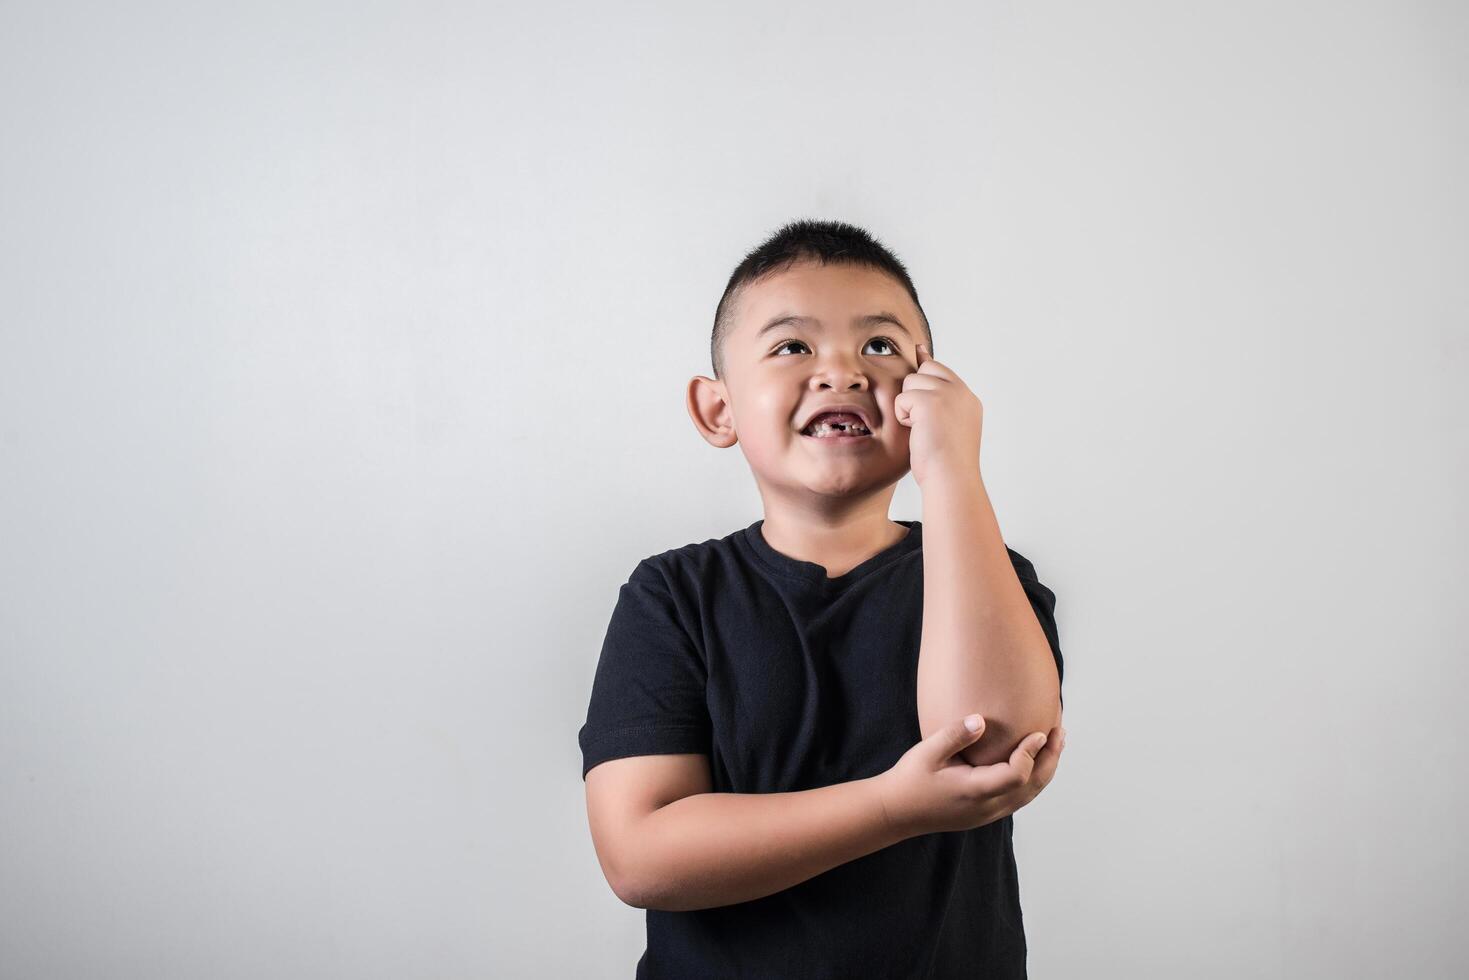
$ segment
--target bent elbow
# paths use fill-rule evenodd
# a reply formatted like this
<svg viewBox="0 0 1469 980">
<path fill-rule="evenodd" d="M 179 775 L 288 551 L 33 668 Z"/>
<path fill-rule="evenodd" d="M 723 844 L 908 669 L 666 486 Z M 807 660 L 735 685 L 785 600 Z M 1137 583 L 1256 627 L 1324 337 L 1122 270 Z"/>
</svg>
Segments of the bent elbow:
<svg viewBox="0 0 1469 980">
<path fill-rule="evenodd" d="M 646 910 L 649 906 L 641 891 L 628 882 L 620 880 L 616 882 L 610 882 L 614 893 L 618 899 L 628 906 L 637 909 Z"/>
<path fill-rule="evenodd" d="M 609 882 L 620 901 L 632 908 L 647 910 L 655 908 L 656 894 L 648 885 L 648 875 L 629 872 L 628 855 L 622 854 L 608 877 Z"/>
<path fill-rule="evenodd" d="M 604 861 L 603 866 L 604 875 L 615 896 L 626 905 L 634 908 L 647 909 L 646 892 L 638 878 L 626 872 L 623 860 L 620 856 L 619 859 Z"/>
</svg>

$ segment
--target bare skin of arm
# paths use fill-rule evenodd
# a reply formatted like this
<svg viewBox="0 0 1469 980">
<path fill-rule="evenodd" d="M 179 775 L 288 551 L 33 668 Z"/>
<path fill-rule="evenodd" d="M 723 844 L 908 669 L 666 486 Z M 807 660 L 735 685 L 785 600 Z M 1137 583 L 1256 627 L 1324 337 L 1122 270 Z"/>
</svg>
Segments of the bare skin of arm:
<svg viewBox="0 0 1469 980">
<path fill-rule="evenodd" d="M 871 779 L 862 779 L 796 792 L 760 794 L 704 793 L 683 798 L 654 812 L 643 821 L 634 847 L 635 861 L 648 874 L 650 882 L 662 884 L 644 892 L 644 908 L 680 911 L 726 905 L 767 896 L 906 838 L 888 825 Z"/>
<path fill-rule="evenodd" d="M 1034 731 L 1049 731 L 1061 723 L 1058 674 L 1049 644 L 1014 570 L 978 469 L 966 474 L 933 473 L 923 486 L 924 566 L 923 625 L 917 676 L 918 717 L 924 736 L 958 716 L 977 711 L 987 719 L 986 735 L 961 753 L 971 765 L 989 765 L 1007 758 L 1018 740 Z"/>
<path fill-rule="evenodd" d="M 1032 732 L 1051 730 L 1061 724 L 1059 679 L 1048 641 L 1012 565 L 978 465 L 984 406 L 958 375 L 919 344 L 916 370 L 905 377 L 894 405 L 898 421 L 910 427 L 910 465 L 923 497 L 924 586 L 921 643 L 917 676 L 917 714 L 924 737 L 958 717 L 976 711 L 987 719 L 984 738 L 963 750 L 962 757 L 972 765 L 989 765 L 1007 758 L 1017 741 Z"/>
<path fill-rule="evenodd" d="M 972 768 L 955 754 L 980 735 L 965 731 L 961 720 L 914 745 L 892 768 L 879 775 L 796 792 L 747 794 L 710 792 L 708 758 L 701 754 L 640 756 L 603 762 L 586 773 L 587 803 L 594 844 L 605 875 L 620 899 L 636 908 L 688 911 L 749 901 L 781 891 L 835 867 L 919 834 L 974 828 L 1004 817 L 1030 802 L 1053 777 L 1065 735 L 1057 730 L 1042 749 L 1033 736 L 1022 741 L 1003 764 Z"/>
<path fill-rule="evenodd" d="M 726 905 L 770 895 L 837 866 L 899 842 L 909 836 L 887 820 L 875 776 L 796 792 L 747 794 L 710 792 L 707 756 L 688 754 L 636 757 L 606 762 L 587 772 L 587 797 L 593 836 L 607 878 L 622 901 L 639 908 L 682 911 Z M 687 793 L 679 798 L 655 806 L 659 797 Z"/>
</svg>

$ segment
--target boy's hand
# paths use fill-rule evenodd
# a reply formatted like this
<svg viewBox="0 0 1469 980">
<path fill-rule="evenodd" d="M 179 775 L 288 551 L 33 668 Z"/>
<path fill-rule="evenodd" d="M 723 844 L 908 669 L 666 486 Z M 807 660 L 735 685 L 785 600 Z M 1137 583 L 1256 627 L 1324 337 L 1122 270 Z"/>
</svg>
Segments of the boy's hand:
<svg viewBox="0 0 1469 980">
<path fill-rule="evenodd" d="M 961 718 L 911 747 L 891 768 L 874 779 L 889 827 L 907 836 L 974 829 L 1002 818 L 1030 803 L 1053 778 L 1065 738 L 1064 727 L 1058 726 L 1046 736 L 1043 748 L 1038 742 L 1043 733 L 1032 733 L 1022 740 L 1006 762 L 976 767 L 968 764 L 956 753 L 979 738 L 985 727 L 981 717 L 979 731 L 970 732 Z"/>
<path fill-rule="evenodd" d="M 931 357 L 925 344 L 917 346 L 917 369 L 904 378 L 901 391 L 894 399 L 895 419 L 911 429 L 909 441 L 910 469 L 920 488 L 931 475 L 952 473 L 969 477 L 978 471 L 983 409 L 979 399 L 952 370 Z"/>
</svg>

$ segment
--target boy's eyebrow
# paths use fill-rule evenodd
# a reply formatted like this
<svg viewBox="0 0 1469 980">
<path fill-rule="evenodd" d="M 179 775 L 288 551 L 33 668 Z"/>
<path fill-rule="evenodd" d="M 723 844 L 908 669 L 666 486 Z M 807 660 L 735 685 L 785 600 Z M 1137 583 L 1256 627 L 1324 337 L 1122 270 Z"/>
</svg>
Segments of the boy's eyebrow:
<svg viewBox="0 0 1469 980">
<path fill-rule="evenodd" d="M 812 325 L 821 329 L 821 322 L 813 317 L 787 313 L 782 313 L 773 318 L 757 331 L 756 338 L 769 331 L 784 326 L 801 326 Z M 912 338 L 911 332 L 896 316 L 886 311 L 854 317 L 851 324 L 853 328 L 865 327 L 870 328 L 883 323 L 891 324 Z"/>
</svg>

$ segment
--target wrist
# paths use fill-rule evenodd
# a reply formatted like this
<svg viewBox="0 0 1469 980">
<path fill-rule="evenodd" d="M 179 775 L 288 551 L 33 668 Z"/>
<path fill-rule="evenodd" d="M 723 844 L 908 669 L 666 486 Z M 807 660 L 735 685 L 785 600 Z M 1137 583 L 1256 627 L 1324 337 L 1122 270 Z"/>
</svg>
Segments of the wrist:
<svg viewBox="0 0 1469 980">
<path fill-rule="evenodd" d="M 919 489 L 926 497 L 930 494 L 937 496 L 959 495 L 981 493 L 984 489 L 982 474 L 978 467 L 950 466 L 936 468 L 927 474 Z"/>
<path fill-rule="evenodd" d="M 889 775 L 885 772 L 859 781 L 862 785 L 867 799 L 867 804 L 876 824 L 884 835 L 885 847 L 907 839 L 917 833 L 910 820 L 901 813 L 891 795 Z"/>
</svg>

